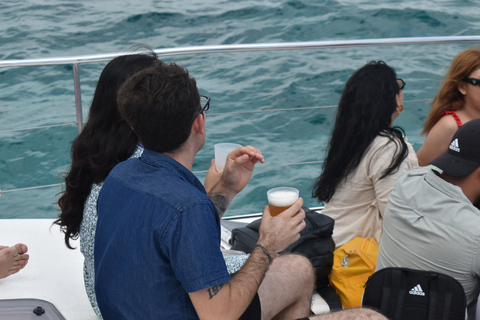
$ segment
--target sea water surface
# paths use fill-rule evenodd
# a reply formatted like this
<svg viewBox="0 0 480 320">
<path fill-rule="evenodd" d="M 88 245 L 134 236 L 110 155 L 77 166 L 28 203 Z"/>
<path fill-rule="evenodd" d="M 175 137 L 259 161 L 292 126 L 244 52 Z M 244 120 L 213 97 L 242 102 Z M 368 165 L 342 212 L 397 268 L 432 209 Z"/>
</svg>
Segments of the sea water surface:
<svg viewBox="0 0 480 320">
<path fill-rule="evenodd" d="M 243 52 L 172 56 L 160 57 L 165 61 L 185 65 L 196 79 L 201 93 L 212 98 L 211 107 L 207 115 L 207 138 L 205 146 L 197 155 L 193 171 L 202 181 L 213 155 L 213 144 L 221 142 L 231 142 L 255 146 L 264 152 L 266 162 L 256 168 L 249 184 L 233 201 L 226 215 L 260 212 L 266 203 L 266 192 L 270 187 L 291 186 L 298 188 L 307 205 L 314 206 L 318 204 L 311 196 L 311 185 L 320 172 L 338 101 L 345 82 L 354 71 L 370 60 L 383 60 L 396 69 L 397 73 L 407 84 L 404 90 L 405 110 L 395 123 L 404 128 L 410 142 L 418 149 L 424 138 L 420 133 L 432 99 L 451 60 L 455 55 L 474 44 L 440 44 L 436 45 L 421 45 Z M 225 1 L 217 0 L 126 1 L 2 0 L 0 4 L 0 60 L 62 57 L 123 52 L 140 43 L 157 49 L 164 48 L 209 45 L 409 37 L 480 35 L 479 1 L 472 0 L 402 1 L 330 0 L 326 1 L 276 0 Z M 0 218 L 54 218 L 59 213 L 55 203 L 62 188 L 61 174 L 69 168 L 71 143 L 77 134 L 72 66 L 33 66 L 0 68 L 0 186 L 3 192 L 0 201 Z M 106 61 L 80 65 L 83 114 L 85 121 L 98 77 Z"/>
</svg>

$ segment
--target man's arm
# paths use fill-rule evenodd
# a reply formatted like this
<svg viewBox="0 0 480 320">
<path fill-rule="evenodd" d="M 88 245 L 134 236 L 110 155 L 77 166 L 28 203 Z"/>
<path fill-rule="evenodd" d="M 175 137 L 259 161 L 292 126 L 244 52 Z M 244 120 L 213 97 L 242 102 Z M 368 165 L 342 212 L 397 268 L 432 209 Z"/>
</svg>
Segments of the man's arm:
<svg viewBox="0 0 480 320">
<path fill-rule="evenodd" d="M 228 154 L 223 174 L 220 176 L 216 170 L 213 161 L 210 167 L 205 180 L 205 186 L 208 187 L 207 192 L 208 197 L 212 200 L 216 207 L 220 217 L 222 217 L 235 195 L 239 193 L 246 186 L 249 181 L 256 163 L 259 161 L 264 164 L 264 158 L 259 150 L 250 146 L 238 148 Z"/>
<path fill-rule="evenodd" d="M 308 319 L 312 320 L 387 320 L 387 318 L 381 314 L 373 310 L 365 308 L 355 308 L 353 309 L 343 310 L 329 313 L 316 316 L 313 316 Z"/>
<path fill-rule="evenodd" d="M 301 207 L 304 201 L 300 198 L 293 206 L 275 217 L 271 217 L 268 205 L 264 209 L 262 221 L 259 232 L 259 240 L 251 255 L 242 269 L 235 274 L 230 282 L 219 285 L 189 294 L 192 302 L 200 319 L 238 319 L 243 313 L 249 305 L 258 289 L 271 262 L 277 256 L 277 252 L 282 251 L 292 243 L 298 240 L 300 236 L 299 232 L 305 228 L 305 214 Z"/>
</svg>

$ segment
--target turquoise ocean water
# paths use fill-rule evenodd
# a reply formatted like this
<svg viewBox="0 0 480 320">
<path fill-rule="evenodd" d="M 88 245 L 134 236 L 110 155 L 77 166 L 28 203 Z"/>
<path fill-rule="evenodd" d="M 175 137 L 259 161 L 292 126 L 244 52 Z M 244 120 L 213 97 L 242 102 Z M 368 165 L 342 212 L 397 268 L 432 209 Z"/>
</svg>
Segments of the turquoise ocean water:
<svg viewBox="0 0 480 320">
<path fill-rule="evenodd" d="M 385 1 L 343 0 L 336 1 L 260 0 L 224 1 L 218 0 L 122 1 L 2 0 L 0 4 L 0 60 L 62 57 L 127 51 L 133 45 L 143 43 L 155 48 L 163 48 L 208 45 L 409 37 L 469 35 L 480 35 L 479 1 Z M 202 181 L 213 154 L 213 144 L 220 142 L 234 142 L 258 147 L 265 154 L 266 164 L 257 167 L 248 187 L 235 198 L 227 214 L 231 215 L 260 212 L 266 203 L 266 191 L 271 187 L 285 185 L 297 187 L 308 206 L 314 206 L 318 203 L 310 197 L 312 180 L 319 174 L 337 103 L 345 82 L 354 70 L 370 60 L 385 60 L 406 82 L 404 112 L 394 123 L 403 127 L 416 150 L 424 140 L 420 132 L 434 95 L 449 63 L 455 55 L 474 44 L 366 47 L 287 51 L 222 53 L 163 57 L 166 62 L 174 61 L 187 67 L 197 80 L 200 92 L 213 98 L 208 116 L 206 147 L 198 154 L 193 170 Z M 3 192 L 0 201 L 0 218 L 53 218 L 58 214 L 54 204 L 61 189 L 59 175 L 69 166 L 71 141 L 77 136 L 72 68 L 68 66 L 0 68 L 0 185 Z M 80 65 L 83 112 L 85 120 L 96 82 L 105 62 Z M 43 126 L 53 127 L 14 131 Z"/>
</svg>

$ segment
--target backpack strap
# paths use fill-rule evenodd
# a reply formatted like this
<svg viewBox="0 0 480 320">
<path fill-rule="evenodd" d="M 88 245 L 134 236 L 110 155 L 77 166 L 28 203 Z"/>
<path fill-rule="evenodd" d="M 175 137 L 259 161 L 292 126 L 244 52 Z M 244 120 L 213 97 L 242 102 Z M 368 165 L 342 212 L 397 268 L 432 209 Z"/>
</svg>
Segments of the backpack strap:
<svg viewBox="0 0 480 320">
<path fill-rule="evenodd" d="M 430 284 L 429 295 L 428 316 L 428 320 L 436 320 L 436 316 L 437 302 L 440 307 L 442 305 L 442 301 L 439 300 L 443 297 L 441 293 L 442 289 L 444 292 L 445 288 L 445 284 L 440 282 L 440 278 L 438 275 L 435 277 L 436 281 L 434 283 L 433 280 Z M 440 295 L 438 294 L 439 292 L 440 290 Z"/>
<path fill-rule="evenodd" d="M 392 274 L 391 269 L 387 269 L 389 270 L 384 270 L 384 276 L 382 288 L 382 293 L 381 297 L 380 310 L 381 314 L 386 315 L 387 315 L 388 308 L 389 304 L 391 289 Z"/>
<path fill-rule="evenodd" d="M 402 319 L 402 315 L 404 304 L 405 297 L 406 293 L 404 286 L 402 286 L 402 282 L 406 282 L 401 280 L 404 278 L 404 274 L 400 269 L 396 269 L 394 270 L 393 271 L 393 278 L 392 285 L 393 283 L 393 288 L 399 288 L 399 290 L 395 290 L 396 300 L 396 310 L 394 315 L 394 319 Z"/>
<path fill-rule="evenodd" d="M 435 279 L 436 281 L 430 285 L 430 293 L 429 301 L 428 320 L 442 319 L 446 320 L 450 319 L 451 314 L 451 310 L 453 299 L 453 286 L 448 280 L 446 276 L 442 274 L 438 274 Z"/>
<path fill-rule="evenodd" d="M 448 283 L 446 276 L 442 274 L 439 278 L 440 282 L 443 285 L 440 287 L 442 294 L 442 302 L 444 307 L 443 310 L 443 318 L 444 320 L 448 320 L 450 318 L 451 308 L 453 297 L 453 290 L 452 285 L 449 281 Z M 442 288 L 446 288 L 445 289 L 444 293 Z"/>
<path fill-rule="evenodd" d="M 401 285 L 402 281 L 402 271 L 398 269 L 389 269 L 385 271 L 383 284 L 382 291 L 382 295 L 380 309 L 382 314 L 388 316 L 395 320 L 401 319 L 404 304 L 405 290 Z"/>
<path fill-rule="evenodd" d="M 448 280 L 446 276 L 440 273 L 437 278 L 438 278 L 438 292 L 436 301 L 438 305 L 437 312 L 441 312 L 438 315 L 443 314 L 442 319 L 447 320 L 450 318 L 451 309 L 453 298 L 453 286 Z"/>
<path fill-rule="evenodd" d="M 337 293 L 335 291 L 330 285 L 327 285 L 320 288 L 317 287 L 317 291 L 320 295 L 325 301 L 328 305 L 330 309 L 330 311 L 341 310 L 343 309 L 342 305 Z"/>
<path fill-rule="evenodd" d="M 445 307 L 444 308 L 443 319 L 446 320 L 450 319 L 451 308 L 453 300 L 453 284 L 445 279 L 445 282 L 447 282 L 447 291 L 445 295 L 444 305 Z M 442 277 L 445 277 L 443 274 Z"/>
</svg>

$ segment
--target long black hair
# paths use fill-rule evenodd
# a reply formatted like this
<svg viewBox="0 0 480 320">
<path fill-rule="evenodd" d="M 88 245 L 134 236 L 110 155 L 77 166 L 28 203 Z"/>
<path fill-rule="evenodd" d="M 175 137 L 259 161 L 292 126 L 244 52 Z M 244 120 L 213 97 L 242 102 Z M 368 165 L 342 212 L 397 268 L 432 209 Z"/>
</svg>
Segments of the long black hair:
<svg viewBox="0 0 480 320">
<path fill-rule="evenodd" d="M 72 163 L 68 172 L 64 173 L 65 189 L 58 201 L 61 212 L 58 219 L 54 223 L 60 226 L 65 235 L 65 242 L 67 247 L 72 249 L 69 240 L 78 238 L 81 223 L 83 216 L 84 204 L 91 190 L 92 185 L 103 182 L 116 164 L 127 159 L 134 153 L 138 140 L 132 129 L 120 116 L 117 105 L 117 92 L 120 86 L 131 76 L 137 72 L 151 66 L 157 59 L 156 54 L 152 52 L 119 56 L 110 61 L 105 67 L 100 76 L 90 108 L 88 120 L 83 130 L 74 140 L 71 149 Z"/>
<path fill-rule="evenodd" d="M 395 155 L 387 169 L 383 172 L 381 179 L 396 171 L 408 154 L 408 148 L 403 138 L 404 134 L 403 129 L 396 127 L 391 127 L 392 116 L 397 107 L 396 96 L 399 92 L 400 88 L 396 80 L 396 72 L 383 61 L 371 61 L 354 73 L 347 82 L 339 103 L 334 127 L 330 141 L 327 156 L 323 165 L 323 171 L 315 182 L 312 195 L 322 202 L 329 201 L 334 194 L 337 187 L 356 169 L 369 146 L 378 135 L 386 136 L 395 143 L 396 147 Z"/>
</svg>

